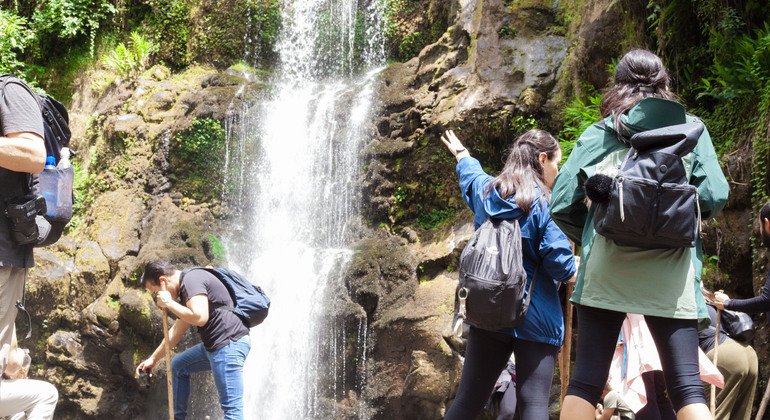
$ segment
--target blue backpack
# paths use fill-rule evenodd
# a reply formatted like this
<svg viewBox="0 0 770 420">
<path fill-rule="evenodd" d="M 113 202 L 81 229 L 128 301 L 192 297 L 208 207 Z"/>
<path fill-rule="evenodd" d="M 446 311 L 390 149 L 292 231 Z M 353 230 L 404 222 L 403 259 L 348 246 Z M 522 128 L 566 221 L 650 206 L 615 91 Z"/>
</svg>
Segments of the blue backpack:
<svg viewBox="0 0 770 420">
<path fill-rule="evenodd" d="M 253 284 L 234 271 L 223 268 L 206 268 L 198 267 L 216 276 L 227 288 L 236 307 L 220 306 L 220 308 L 233 312 L 240 317 L 249 328 L 256 326 L 262 323 L 267 316 L 270 304 L 270 300 L 260 287 Z"/>
</svg>

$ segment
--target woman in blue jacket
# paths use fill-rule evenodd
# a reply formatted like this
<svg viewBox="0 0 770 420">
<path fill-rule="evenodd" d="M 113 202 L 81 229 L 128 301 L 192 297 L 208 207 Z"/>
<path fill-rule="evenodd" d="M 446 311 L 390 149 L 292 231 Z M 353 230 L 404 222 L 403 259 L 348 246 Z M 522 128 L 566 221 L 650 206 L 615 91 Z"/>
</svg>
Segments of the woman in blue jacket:
<svg viewBox="0 0 770 420">
<path fill-rule="evenodd" d="M 548 419 L 548 402 L 555 364 L 564 333 L 564 327 L 558 291 L 560 283 L 569 281 L 577 270 L 570 243 L 565 235 L 551 219 L 549 212 L 550 194 L 561 157 L 560 146 L 554 137 L 542 130 L 530 130 L 518 138 L 511 147 L 503 171 L 495 178 L 484 172 L 478 160 L 474 159 L 452 131 L 447 131 L 441 139 L 458 161 L 456 169 L 463 198 L 475 214 L 474 221 L 477 229 L 487 218 L 511 219 L 519 217 L 522 236 L 523 265 L 527 273 L 527 288 L 535 272 L 539 268 L 529 307 L 524 320 L 518 327 L 495 331 L 471 327 L 467 344 L 464 367 L 456 397 L 445 418 L 463 420 L 475 418 L 483 408 L 493 389 L 496 380 L 513 351 L 517 366 L 516 388 L 519 414 L 523 419 Z"/>
</svg>

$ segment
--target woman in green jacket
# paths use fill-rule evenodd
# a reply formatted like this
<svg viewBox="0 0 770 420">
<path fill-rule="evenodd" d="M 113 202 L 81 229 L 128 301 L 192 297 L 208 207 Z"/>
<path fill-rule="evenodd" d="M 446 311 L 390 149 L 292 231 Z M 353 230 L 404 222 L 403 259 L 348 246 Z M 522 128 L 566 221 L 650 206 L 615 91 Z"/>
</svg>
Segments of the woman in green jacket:
<svg viewBox="0 0 770 420">
<path fill-rule="evenodd" d="M 595 406 L 601 395 L 608 373 L 618 333 L 626 313 L 644 314 L 660 354 L 668 389 L 679 419 L 710 419 L 698 371 L 697 332 L 698 309 L 703 306 L 698 284 L 701 267 L 700 239 L 694 248 L 647 249 L 620 245 L 596 233 L 593 223 L 594 209 L 585 201 L 584 182 L 594 173 L 610 173 L 622 160 L 629 148 L 627 141 L 634 133 L 698 120 L 685 112 L 668 88 L 668 75 L 659 57 L 646 50 L 635 50 L 626 54 L 617 65 L 614 86 L 605 94 L 600 105 L 603 120 L 589 127 L 581 136 L 555 181 L 551 211 L 554 222 L 581 248 L 581 262 L 572 301 L 577 305 L 579 338 L 574 371 L 561 412 L 561 419 L 593 419 Z M 689 174 L 689 182 L 698 188 L 700 210 L 704 219 L 714 217 L 726 203 L 728 188 L 708 133 L 705 129 L 693 152 L 682 159 Z"/>
</svg>

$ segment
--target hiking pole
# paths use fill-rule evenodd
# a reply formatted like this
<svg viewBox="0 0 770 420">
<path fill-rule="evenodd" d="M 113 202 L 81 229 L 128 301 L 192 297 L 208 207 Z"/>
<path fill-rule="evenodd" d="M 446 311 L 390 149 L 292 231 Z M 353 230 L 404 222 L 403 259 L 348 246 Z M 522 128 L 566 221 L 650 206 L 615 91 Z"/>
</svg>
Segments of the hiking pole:
<svg viewBox="0 0 770 420">
<path fill-rule="evenodd" d="M 570 301 L 571 296 L 574 289 L 574 284 L 568 282 L 566 292 L 566 303 L 565 307 L 566 311 L 565 328 L 565 338 L 562 350 L 562 354 L 560 360 L 561 397 L 560 401 L 563 403 L 566 393 L 570 377 L 571 340 L 572 336 L 572 328 L 573 306 Z"/>
<path fill-rule="evenodd" d="M 560 404 L 562 404 L 566 395 L 567 387 L 569 382 L 570 374 L 571 343 L 572 333 L 572 328 L 573 306 L 570 301 L 572 293 L 574 289 L 574 283 L 567 283 L 565 309 L 566 313 L 565 322 L 565 338 L 559 359 L 560 379 L 561 385 Z M 574 256 L 576 251 L 574 243 L 570 241 Z M 579 267 L 579 256 L 576 256 L 576 261 Z"/>
<path fill-rule="evenodd" d="M 163 328 L 165 347 L 165 353 L 167 376 L 168 400 L 169 419 L 174 420 L 173 390 L 173 386 L 171 368 L 171 353 L 169 337 L 168 320 L 168 315 L 167 308 L 162 308 L 163 320 Z M 161 287 L 161 291 L 167 291 L 165 280 L 160 282 Z"/>
<path fill-rule="evenodd" d="M 718 368 L 718 355 L 719 337 L 719 333 L 721 321 L 721 309 L 717 309 L 716 322 L 715 340 L 714 347 L 714 355 L 713 362 L 714 366 Z M 716 387 L 713 383 L 711 386 L 710 401 L 710 409 L 712 417 L 716 416 L 715 415 L 716 405 Z"/>
<path fill-rule="evenodd" d="M 755 420 L 762 420 L 768 404 L 768 402 L 770 399 L 770 382 L 766 388 L 766 389 L 760 404 L 758 411 L 756 415 Z"/>
</svg>

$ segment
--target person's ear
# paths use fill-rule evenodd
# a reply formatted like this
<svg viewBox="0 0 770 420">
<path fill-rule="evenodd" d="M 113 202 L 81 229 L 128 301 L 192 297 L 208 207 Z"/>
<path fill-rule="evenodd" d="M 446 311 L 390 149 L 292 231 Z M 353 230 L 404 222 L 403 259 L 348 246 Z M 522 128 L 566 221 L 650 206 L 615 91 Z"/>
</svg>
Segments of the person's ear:
<svg viewBox="0 0 770 420">
<path fill-rule="evenodd" d="M 542 167 L 548 159 L 547 153 L 543 152 L 540 152 L 538 158 L 541 165 Z"/>
<path fill-rule="evenodd" d="M 762 218 L 763 232 L 766 234 L 770 232 L 770 219 L 766 218 L 764 218 L 763 220 Z"/>
</svg>

